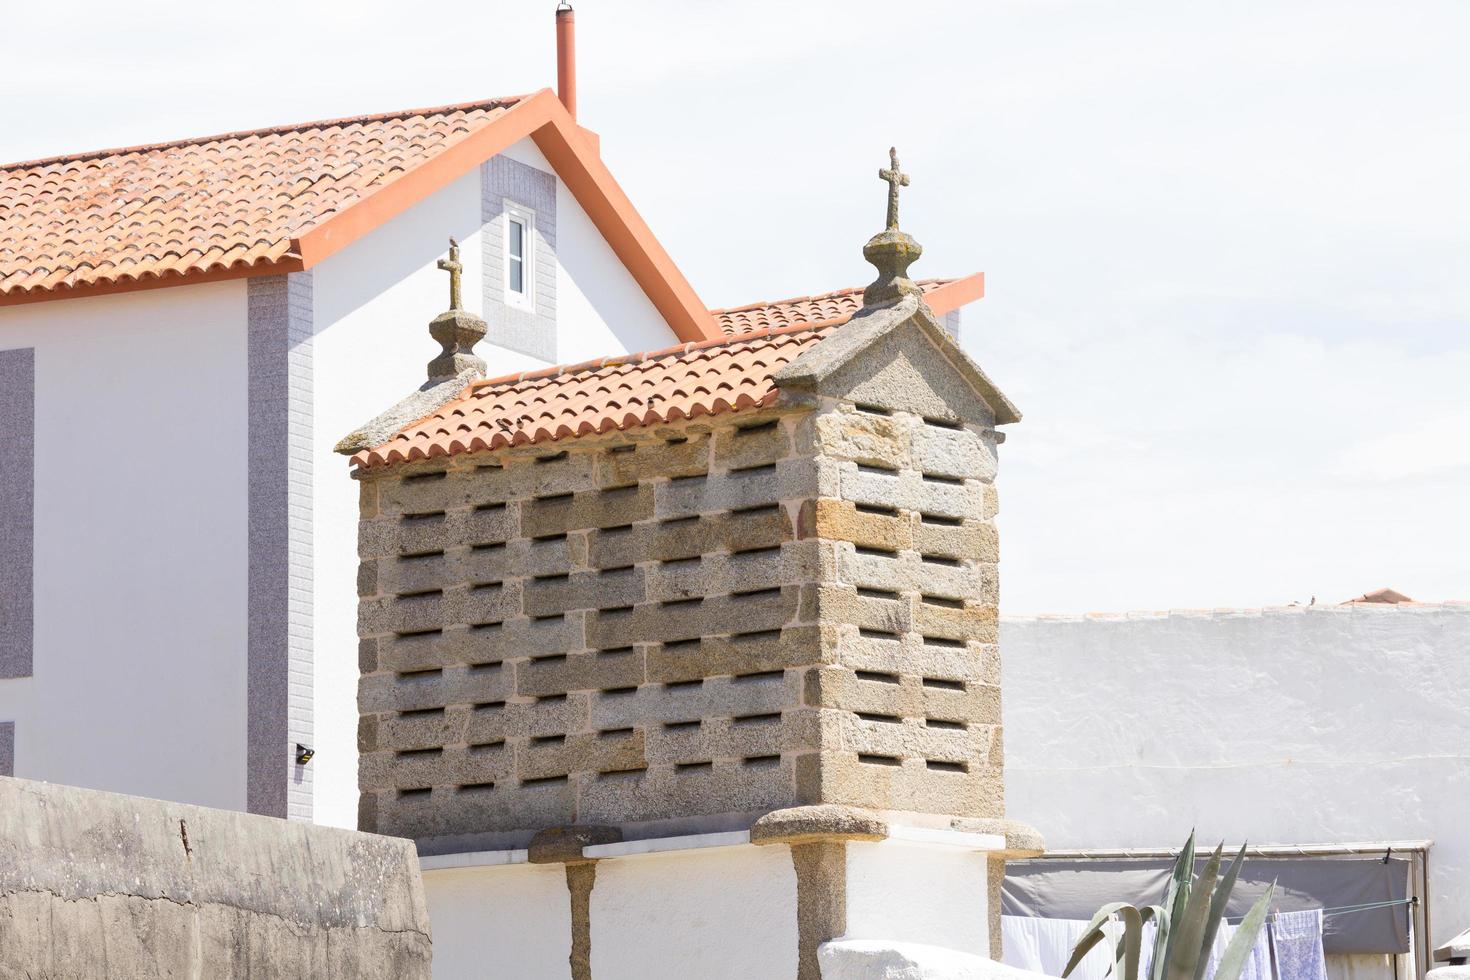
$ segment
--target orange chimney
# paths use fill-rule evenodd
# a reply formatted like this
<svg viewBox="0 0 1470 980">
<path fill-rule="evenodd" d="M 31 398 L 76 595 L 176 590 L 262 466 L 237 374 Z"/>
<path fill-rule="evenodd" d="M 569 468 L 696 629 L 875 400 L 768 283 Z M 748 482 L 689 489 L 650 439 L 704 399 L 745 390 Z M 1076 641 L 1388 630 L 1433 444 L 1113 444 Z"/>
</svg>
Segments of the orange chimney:
<svg viewBox="0 0 1470 980">
<path fill-rule="evenodd" d="M 557 73 L 558 96 L 572 117 L 576 119 L 576 84 L 574 11 L 570 4 L 564 0 L 556 8 Z"/>
</svg>

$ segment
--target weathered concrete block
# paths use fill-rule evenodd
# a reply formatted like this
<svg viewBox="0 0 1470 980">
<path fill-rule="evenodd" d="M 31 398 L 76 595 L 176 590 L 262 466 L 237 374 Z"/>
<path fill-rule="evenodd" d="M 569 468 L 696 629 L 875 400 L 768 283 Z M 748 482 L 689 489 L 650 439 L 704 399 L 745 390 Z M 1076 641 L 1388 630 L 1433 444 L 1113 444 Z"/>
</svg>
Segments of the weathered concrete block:
<svg viewBox="0 0 1470 980">
<path fill-rule="evenodd" d="M 296 978 L 314 976 L 428 980 L 431 954 L 428 918 L 412 842 L 296 822 L 0 777 L 0 976 L 61 978 L 124 977 Z"/>
</svg>

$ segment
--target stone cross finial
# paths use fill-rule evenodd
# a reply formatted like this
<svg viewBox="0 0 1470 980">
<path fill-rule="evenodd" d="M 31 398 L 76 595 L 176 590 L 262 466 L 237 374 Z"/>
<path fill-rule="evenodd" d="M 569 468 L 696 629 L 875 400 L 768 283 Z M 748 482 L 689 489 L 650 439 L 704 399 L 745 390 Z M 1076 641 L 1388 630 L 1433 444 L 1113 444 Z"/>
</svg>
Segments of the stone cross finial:
<svg viewBox="0 0 1470 980">
<path fill-rule="evenodd" d="M 458 310 L 462 309 L 461 300 L 461 276 L 463 267 L 459 260 L 459 250 L 457 241 L 450 236 L 450 249 L 448 258 L 438 260 L 437 265 L 438 269 L 448 271 L 450 275 L 450 310 Z"/>
<path fill-rule="evenodd" d="M 899 199 L 899 186 L 909 186 L 910 180 L 908 175 L 901 172 L 900 166 L 895 147 L 890 147 L 890 168 L 879 169 L 878 176 L 889 184 L 886 228 L 891 231 L 896 231 L 899 227 L 898 209 Z"/>
<path fill-rule="evenodd" d="M 908 267 L 922 255 L 922 249 L 912 237 L 899 229 L 898 220 L 899 188 L 910 184 L 910 177 L 901 171 L 895 148 L 890 147 L 890 168 L 879 169 L 878 176 L 889 184 L 886 229 L 873 237 L 863 248 L 864 257 L 877 268 L 879 276 L 864 292 L 864 308 L 880 308 L 893 305 L 906 296 L 921 296 L 923 290 L 908 277 Z"/>
</svg>

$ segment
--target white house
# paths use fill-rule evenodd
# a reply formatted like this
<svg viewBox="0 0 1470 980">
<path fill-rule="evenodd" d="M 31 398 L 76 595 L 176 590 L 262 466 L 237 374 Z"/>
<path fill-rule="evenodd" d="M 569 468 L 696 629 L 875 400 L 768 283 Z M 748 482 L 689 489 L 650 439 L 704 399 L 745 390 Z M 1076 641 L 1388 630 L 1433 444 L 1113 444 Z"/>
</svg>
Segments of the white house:
<svg viewBox="0 0 1470 980">
<path fill-rule="evenodd" d="M 333 445 L 346 431 L 424 383 L 424 363 L 436 353 L 425 323 L 448 305 L 446 280 L 435 264 L 455 237 L 466 270 L 465 307 L 490 323 L 479 350 L 492 375 L 712 338 L 763 326 L 847 318 L 859 307 L 857 290 L 708 311 L 599 160 L 597 136 L 576 123 L 569 47 L 563 51 L 561 92 L 294 125 L 0 166 L 0 425 L 10 449 L 0 457 L 0 773 L 347 826 L 356 825 L 356 489 Z M 929 305 L 956 330 L 958 308 L 982 295 L 982 277 L 925 282 Z"/>
</svg>

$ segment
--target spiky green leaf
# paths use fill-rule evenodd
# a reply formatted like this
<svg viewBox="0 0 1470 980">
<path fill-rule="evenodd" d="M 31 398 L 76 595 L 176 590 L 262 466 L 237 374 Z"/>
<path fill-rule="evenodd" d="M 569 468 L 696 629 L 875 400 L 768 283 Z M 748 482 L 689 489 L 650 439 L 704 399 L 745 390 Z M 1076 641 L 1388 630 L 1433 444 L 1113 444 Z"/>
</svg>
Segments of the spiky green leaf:
<svg viewBox="0 0 1470 980">
<path fill-rule="evenodd" d="M 1115 944 L 1114 967 L 1114 974 L 1117 980 L 1138 980 L 1138 973 L 1142 942 L 1142 915 L 1136 907 L 1128 906 L 1118 911 L 1118 917 L 1123 926 L 1123 931 Z"/>
<path fill-rule="evenodd" d="M 1061 976 L 1065 979 L 1097 943 L 1107 938 L 1103 927 L 1119 910 L 1133 908 L 1127 903 L 1109 903 L 1101 908 L 1089 922 L 1080 938 L 1076 942 L 1071 956 Z"/>
<path fill-rule="evenodd" d="M 1244 861 L 1247 845 L 1243 844 L 1221 880 L 1211 903 L 1208 920 L 1200 943 L 1201 953 L 1195 969 L 1194 980 L 1204 980 L 1210 957 L 1220 925 L 1223 920 L 1227 904 Z"/>
<path fill-rule="evenodd" d="M 1165 906 L 1169 911 L 1169 927 L 1164 938 L 1163 957 L 1156 957 L 1152 980 L 1163 980 L 1174 947 L 1186 904 L 1192 889 L 1193 871 L 1195 859 L 1195 832 L 1193 828 L 1176 861 L 1166 897 Z"/>
<path fill-rule="evenodd" d="M 1216 847 L 1199 878 L 1193 882 L 1182 916 L 1176 923 L 1166 968 L 1169 980 L 1180 980 L 1194 977 L 1197 965 L 1202 957 L 1201 942 L 1216 887 L 1222 856 L 1222 847 Z"/>
<path fill-rule="evenodd" d="M 1232 937 L 1223 954 L 1213 980 L 1238 980 L 1250 955 L 1268 913 L 1276 884 L 1274 880 L 1261 898 L 1253 905 Z"/>
</svg>

